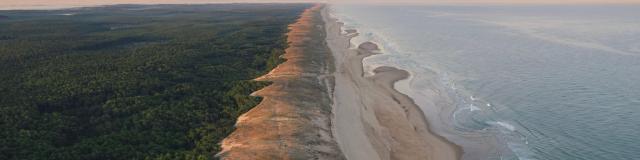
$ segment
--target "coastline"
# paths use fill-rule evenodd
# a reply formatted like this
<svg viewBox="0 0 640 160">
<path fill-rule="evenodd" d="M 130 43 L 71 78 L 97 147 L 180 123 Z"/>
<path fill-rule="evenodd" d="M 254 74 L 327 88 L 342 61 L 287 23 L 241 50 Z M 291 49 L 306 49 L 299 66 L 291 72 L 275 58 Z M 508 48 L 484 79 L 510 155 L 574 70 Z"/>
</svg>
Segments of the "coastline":
<svg viewBox="0 0 640 160">
<path fill-rule="evenodd" d="M 268 81 L 272 84 L 251 94 L 263 98 L 262 102 L 246 113 L 240 116 L 236 123 L 236 130 L 221 142 L 222 151 L 216 155 L 222 159 L 336 159 L 345 159 L 334 139 L 331 129 L 331 90 L 333 86 L 333 59 L 325 43 L 326 32 L 323 27 L 324 23 L 320 14 L 325 5 L 317 4 L 303 12 L 298 20 L 293 24 L 289 25 L 290 30 L 287 34 L 287 41 L 289 45 L 282 57 L 287 60 L 275 68 L 267 74 L 256 79 L 258 81 Z"/>
<path fill-rule="evenodd" d="M 406 79 L 410 76 L 408 72 L 388 66 L 377 67 L 374 71 L 374 75 L 366 76 L 363 69 L 363 58 L 377 54 L 381 54 L 376 44 L 371 42 L 366 42 L 358 45 L 357 49 L 350 49 L 351 44 L 350 39 L 358 35 L 357 30 L 349 30 L 342 34 L 342 24 L 329 16 L 328 9 L 324 8 L 322 12 L 326 26 L 327 38 L 327 43 L 335 59 L 336 69 L 335 76 L 335 89 L 333 95 L 333 113 L 334 113 L 332 130 L 343 154 L 349 159 L 460 159 L 462 152 L 461 148 L 442 137 L 433 133 L 429 129 L 427 120 L 423 113 L 410 97 L 399 92 L 393 86 L 398 81 Z"/>
<path fill-rule="evenodd" d="M 274 83 L 252 94 L 263 98 L 262 102 L 246 113 L 239 117 L 236 123 L 236 130 L 221 142 L 222 151 L 215 156 L 225 159 L 347 159 L 388 160 L 423 159 L 446 160 L 460 159 L 462 152 L 460 147 L 431 132 L 426 117 L 412 99 L 394 88 L 395 83 L 410 76 L 410 72 L 387 66 L 376 67 L 372 76 L 364 73 L 363 58 L 381 53 L 376 44 L 371 42 L 360 43 L 356 49 L 351 48 L 351 39 L 359 34 L 356 30 L 349 30 L 342 34 L 342 24 L 330 16 L 327 5 L 319 4 L 303 12 L 298 21 L 290 25 L 287 39 L 289 46 L 282 57 L 287 60 L 256 80 Z"/>
</svg>

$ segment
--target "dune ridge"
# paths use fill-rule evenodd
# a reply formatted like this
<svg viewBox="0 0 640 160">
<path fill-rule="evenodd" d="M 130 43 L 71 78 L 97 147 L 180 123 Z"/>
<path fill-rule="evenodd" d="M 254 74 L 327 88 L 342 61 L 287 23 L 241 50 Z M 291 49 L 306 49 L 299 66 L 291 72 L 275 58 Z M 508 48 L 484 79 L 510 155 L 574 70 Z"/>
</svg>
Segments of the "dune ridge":
<svg viewBox="0 0 640 160">
<path fill-rule="evenodd" d="M 289 46 L 282 57 L 287 60 L 267 74 L 256 79 L 260 81 L 269 81 L 274 83 L 252 94 L 263 98 L 262 102 L 252 109 L 238 118 L 235 131 L 221 142 L 222 151 L 216 155 L 223 159 L 241 160 L 246 159 L 345 159 L 333 137 L 331 130 L 331 100 L 330 96 L 333 80 L 331 73 L 334 71 L 333 60 L 325 43 L 325 37 L 324 22 L 319 12 L 324 8 L 324 4 L 317 4 L 303 12 L 297 22 L 290 25 L 287 40 Z"/>
</svg>

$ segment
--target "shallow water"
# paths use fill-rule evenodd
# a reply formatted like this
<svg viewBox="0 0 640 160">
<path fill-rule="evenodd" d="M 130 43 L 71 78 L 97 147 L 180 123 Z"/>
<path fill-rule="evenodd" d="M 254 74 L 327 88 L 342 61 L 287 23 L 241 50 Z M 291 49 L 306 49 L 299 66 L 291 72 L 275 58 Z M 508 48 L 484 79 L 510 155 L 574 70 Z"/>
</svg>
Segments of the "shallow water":
<svg viewBox="0 0 640 160">
<path fill-rule="evenodd" d="M 516 6 L 459 5 L 453 6 L 415 6 L 333 5 L 333 14 L 346 24 L 346 28 L 356 28 L 361 34 L 352 41 L 355 45 L 365 41 L 373 41 L 381 45 L 385 53 L 365 59 L 366 67 L 371 70 L 373 66 L 388 65 L 408 70 L 412 73 L 412 78 L 395 85 L 398 89 L 414 98 L 429 118 L 433 130 L 464 148 L 464 159 L 580 159 L 600 160 L 640 159 L 640 63 L 640 6 L 590 5 L 571 6 L 567 5 L 547 6 L 520 5 Z"/>
</svg>

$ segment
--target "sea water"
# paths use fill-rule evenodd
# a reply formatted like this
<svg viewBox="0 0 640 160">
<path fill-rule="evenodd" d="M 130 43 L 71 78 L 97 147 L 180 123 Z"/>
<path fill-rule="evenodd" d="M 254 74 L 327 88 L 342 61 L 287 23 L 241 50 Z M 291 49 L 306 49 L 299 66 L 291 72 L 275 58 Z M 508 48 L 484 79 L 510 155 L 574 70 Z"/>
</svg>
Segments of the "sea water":
<svg viewBox="0 0 640 160">
<path fill-rule="evenodd" d="M 407 70 L 412 74 L 410 78 L 395 85 L 397 89 L 413 98 L 428 118 L 432 130 L 463 147 L 465 159 L 538 159 L 561 160 L 579 159 L 592 160 L 621 160 L 640 159 L 640 6 L 632 5 L 407 5 L 347 5 L 337 4 L 332 6 L 332 15 L 345 23 L 345 29 L 357 29 L 360 35 L 352 40 L 353 44 L 371 41 L 379 44 L 385 54 L 365 58 L 365 68 L 370 71 L 376 66 L 387 65 Z"/>
</svg>

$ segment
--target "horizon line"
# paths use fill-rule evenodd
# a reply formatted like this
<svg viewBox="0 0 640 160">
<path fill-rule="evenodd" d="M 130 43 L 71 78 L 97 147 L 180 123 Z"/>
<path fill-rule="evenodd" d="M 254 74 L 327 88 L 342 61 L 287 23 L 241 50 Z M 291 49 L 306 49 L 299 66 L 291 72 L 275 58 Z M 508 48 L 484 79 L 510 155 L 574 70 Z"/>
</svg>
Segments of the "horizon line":
<svg viewBox="0 0 640 160">
<path fill-rule="evenodd" d="M 143 2 L 139 1 L 123 2 L 120 1 L 116 2 L 94 2 L 84 3 L 75 1 L 71 3 L 56 4 L 52 5 L 42 4 L 8 4 L 0 5 L 0 10 L 54 10 L 78 8 L 93 7 L 101 7 L 119 5 L 169 5 L 173 4 L 178 5 L 221 4 L 285 4 L 308 3 L 312 4 L 316 3 L 325 4 L 347 4 L 351 5 L 358 4 L 363 4 L 363 2 L 353 1 L 343 2 L 332 2 L 325 0 L 321 1 L 313 0 L 301 0 L 299 1 L 214 1 L 169 1 L 155 2 L 147 1 Z M 628 1 L 606 2 L 590 2 L 572 3 L 552 1 L 546 2 L 529 2 L 523 1 L 517 2 L 495 1 L 479 2 L 457 1 L 443 2 L 439 1 L 423 2 L 412 1 L 400 2 L 375 1 L 373 2 L 366 2 L 366 4 L 381 5 L 626 5 L 640 5 L 640 1 Z"/>
</svg>

